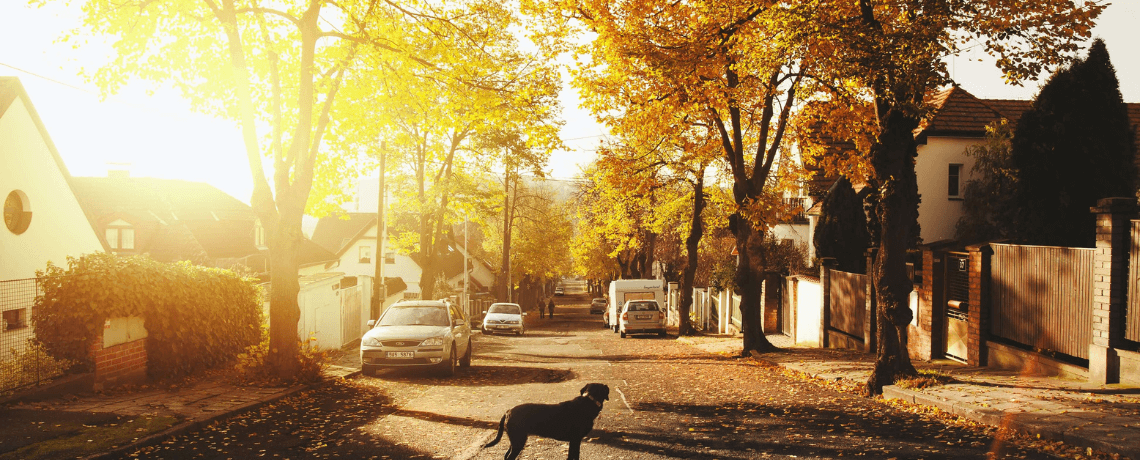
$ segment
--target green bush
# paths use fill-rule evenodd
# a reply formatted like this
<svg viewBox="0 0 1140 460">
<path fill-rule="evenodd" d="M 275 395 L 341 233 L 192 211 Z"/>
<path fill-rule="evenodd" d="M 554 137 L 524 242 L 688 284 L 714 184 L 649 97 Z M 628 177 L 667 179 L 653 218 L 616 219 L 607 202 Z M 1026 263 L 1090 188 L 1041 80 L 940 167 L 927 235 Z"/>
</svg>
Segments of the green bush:
<svg viewBox="0 0 1140 460">
<path fill-rule="evenodd" d="M 147 331 L 148 374 L 155 378 L 180 377 L 230 361 L 248 347 L 260 341 L 261 305 L 260 294 L 253 283 L 228 270 L 200 267 L 187 263 L 163 264 L 142 256 L 127 257 L 99 253 L 68 259 L 67 269 L 49 264 L 46 270 L 37 273 L 41 280 L 42 293 L 36 300 L 33 320 L 37 341 L 55 357 L 77 361 L 88 368 L 92 365 L 89 347 L 108 318 L 133 316 L 142 317 Z"/>
</svg>

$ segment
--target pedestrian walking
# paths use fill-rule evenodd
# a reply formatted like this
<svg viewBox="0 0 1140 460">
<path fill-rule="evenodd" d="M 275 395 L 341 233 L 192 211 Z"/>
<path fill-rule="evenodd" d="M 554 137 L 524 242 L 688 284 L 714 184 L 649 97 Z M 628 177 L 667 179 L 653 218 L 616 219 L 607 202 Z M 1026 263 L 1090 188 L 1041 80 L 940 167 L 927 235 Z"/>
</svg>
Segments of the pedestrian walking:
<svg viewBox="0 0 1140 460">
<path fill-rule="evenodd" d="M 551 319 L 553 318 L 553 314 L 555 306 L 555 304 L 553 300 L 553 298 L 551 298 L 547 306 L 548 310 L 548 314 Z"/>
<path fill-rule="evenodd" d="M 544 305 L 540 297 L 536 300 L 537 302 L 537 308 L 540 315 L 540 318 L 545 318 L 544 309 Z"/>
</svg>

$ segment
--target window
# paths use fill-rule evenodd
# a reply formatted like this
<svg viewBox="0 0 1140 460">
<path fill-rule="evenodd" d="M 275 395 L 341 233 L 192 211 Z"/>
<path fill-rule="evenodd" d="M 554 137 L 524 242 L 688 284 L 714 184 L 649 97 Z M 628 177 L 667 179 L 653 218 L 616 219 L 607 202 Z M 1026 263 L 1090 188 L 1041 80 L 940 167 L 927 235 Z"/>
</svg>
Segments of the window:
<svg viewBox="0 0 1140 460">
<path fill-rule="evenodd" d="M 395 264 L 395 253 L 393 252 L 389 252 L 385 253 L 385 264 Z"/>
<path fill-rule="evenodd" d="M 26 309 L 16 309 L 4 311 L 2 315 L 3 322 L 3 326 L 2 330 L 12 330 L 27 327 L 26 316 Z"/>
<path fill-rule="evenodd" d="M 371 263 L 371 246 L 360 246 L 359 249 L 359 263 Z"/>
<path fill-rule="evenodd" d="M 127 250 L 131 250 L 135 249 L 135 243 L 134 238 L 135 234 L 131 224 L 120 219 L 110 223 L 105 231 L 105 236 L 108 244 L 111 249 Z"/>
<path fill-rule="evenodd" d="M 3 215 L 5 226 L 13 233 L 18 235 L 26 231 L 30 223 L 32 213 L 29 204 L 26 194 L 19 190 L 12 190 L 4 200 Z"/>
<path fill-rule="evenodd" d="M 948 174 L 948 198 L 955 199 L 961 198 L 960 193 L 960 178 L 961 170 L 963 165 L 959 164 L 950 164 Z"/>
</svg>

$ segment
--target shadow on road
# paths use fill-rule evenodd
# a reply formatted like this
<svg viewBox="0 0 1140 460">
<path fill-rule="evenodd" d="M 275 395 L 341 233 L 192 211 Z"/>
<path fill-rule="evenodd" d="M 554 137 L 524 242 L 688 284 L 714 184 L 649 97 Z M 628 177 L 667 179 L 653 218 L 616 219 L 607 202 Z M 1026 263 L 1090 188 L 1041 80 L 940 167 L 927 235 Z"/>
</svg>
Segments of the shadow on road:
<svg viewBox="0 0 1140 460">
<path fill-rule="evenodd" d="M 576 374 L 567 370 L 517 366 L 496 366 L 474 365 L 469 368 L 459 368 L 453 377 L 441 377 L 434 375 L 430 369 L 405 368 L 382 370 L 378 372 L 376 378 L 389 381 L 425 384 L 440 386 L 504 386 L 534 383 L 558 383 L 574 379 Z M 369 378 L 362 376 L 358 378 Z"/>
</svg>

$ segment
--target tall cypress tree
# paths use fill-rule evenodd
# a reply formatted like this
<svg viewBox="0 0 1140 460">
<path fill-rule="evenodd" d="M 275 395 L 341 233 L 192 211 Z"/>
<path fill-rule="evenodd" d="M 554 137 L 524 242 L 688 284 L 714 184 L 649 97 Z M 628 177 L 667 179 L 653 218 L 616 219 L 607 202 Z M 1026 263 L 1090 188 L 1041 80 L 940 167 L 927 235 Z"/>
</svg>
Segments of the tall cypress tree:
<svg viewBox="0 0 1140 460">
<path fill-rule="evenodd" d="M 865 264 L 865 251 L 869 245 L 870 237 L 867 228 L 867 218 L 862 201 L 854 190 L 850 181 L 845 177 L 841 177 L 831 188 L 822 203 L 820 220 L 815 229 L 813 237 L 817 257 L 836 257 L 838 269 L 849 272 L 863 273 Z"/>
<path fill-rule="evenodd" d="M 1020 207 L 1016 224 L 1018 239 L 1026 243 L 1047 245 L 1092 247 L 1095 243 L 1094 217 L 1089 210 L 1100 198 L 1136 195 L 1135 145 L 1125 104 L 1119 90 L 1119 84 L 1104 43 L 1098 39 L 1093 44 L 1087 57 L 1054 74 L 1040 92 L 1030 109 L 1021 116 L 1013 138 L 1011 157 L 1020 174 L 1017 201 Z"/>
</svg>

